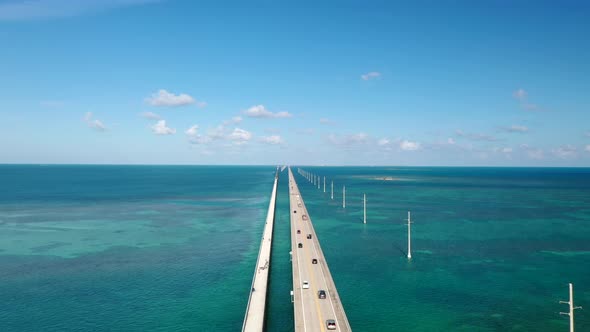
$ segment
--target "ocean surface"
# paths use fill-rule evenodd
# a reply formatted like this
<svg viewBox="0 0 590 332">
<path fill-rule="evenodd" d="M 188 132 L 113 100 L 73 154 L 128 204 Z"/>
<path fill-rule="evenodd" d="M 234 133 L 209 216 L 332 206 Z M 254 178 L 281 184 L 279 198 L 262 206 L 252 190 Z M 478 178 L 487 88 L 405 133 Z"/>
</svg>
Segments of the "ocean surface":
<svg viewBox="0 0 590 332">
<path fill-rule="evenodd" d="M 327 179 L 326 193 L 295 175 L 354 331 L 568 331 L 568 318 L 558 314 L 568 306 L 557 302 L 568 298 L 568 282 L 574 283 L 575 304 L 587 307 L 576 311 L 576 331 L 590 331 L 590 169 L 566 168 L 301 167 Z M 130 166 L 0 165 L 0 331 L 240 331 L 242 324 L 276 166 Z M 267 324 L 267 331 L 293 331 L 293 310 L 290 300 L 291 280 L 287 175 L 285 169 L 279 180 L 274 236 Z M 412 211 L 412 261 L 407 260 L 407 211 Z M 367 193 L 367 224 L 362 224 L 362 194 Z M 347 207 L 342 208 L 342 185 L 346 185 Z M 334 181 L 334 200 L 330 199 L 330 181 Z"/>
</svg>

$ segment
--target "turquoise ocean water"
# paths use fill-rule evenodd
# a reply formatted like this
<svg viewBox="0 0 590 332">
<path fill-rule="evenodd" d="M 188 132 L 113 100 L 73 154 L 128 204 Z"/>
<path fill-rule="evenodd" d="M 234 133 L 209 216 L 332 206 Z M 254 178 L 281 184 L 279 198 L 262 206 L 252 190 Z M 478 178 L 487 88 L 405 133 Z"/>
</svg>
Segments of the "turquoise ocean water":
<svg viewBox="0 0 590 332">
<path fill-rule="evenodd" d="M 1 165 L 0 172 L 0 330 L 4 331 L 240 331 L 273 179 L 275 166 L 245 167 L 221 166 L 65 166 Z M 576 304 L 590 308 L 590 169 L 499 168 L 321 167 L 303 168 L 328 179 L 327 194 L 296 176 L 351 324 L 355 331 L 567 331 L 568 320 L 558 313 L 568 308 L 557 301 L 567 299 L 567 282 L 574 282 Z M 274 236 L 267 327 L 268 331 L 292 331 L 293 315 L 289 295 L 291 280 L 287 178 L 285 170 L 280 177 Z M 404 223 L 408 209 L 412 211 L 413 261 L 406 259 L 406 227 Z M 576 331 L 590 331 L 590 315 L 587 309 L 576 311 Z M 368 223 L 362 225 L 362 193 L 367 193 Z M 347 208 L 342 209 L 342 184 L 347 186 Z M 335 200 L 330 200 L 329 183 L 335 181 Z"/>
</svg>

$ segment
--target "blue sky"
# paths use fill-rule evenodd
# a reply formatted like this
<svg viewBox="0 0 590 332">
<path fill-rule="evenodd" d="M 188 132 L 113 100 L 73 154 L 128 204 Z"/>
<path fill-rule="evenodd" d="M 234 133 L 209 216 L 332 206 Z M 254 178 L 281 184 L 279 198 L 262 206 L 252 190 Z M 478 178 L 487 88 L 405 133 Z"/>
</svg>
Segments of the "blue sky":
<svg viewBox="0 0 590 332">
<path fill-rule="evenodd" d="M 532 166 L 590 166 L 590 5 L 581 1 L 516 1 L 512 2 L 436 1 L 397 2 L 388 1 L 254 1 L 44 0 L 0 0 L 0 114 L 4 123 L 0 135 L 0 163 L 225 164 L 417 165 Z"/>
</svg>

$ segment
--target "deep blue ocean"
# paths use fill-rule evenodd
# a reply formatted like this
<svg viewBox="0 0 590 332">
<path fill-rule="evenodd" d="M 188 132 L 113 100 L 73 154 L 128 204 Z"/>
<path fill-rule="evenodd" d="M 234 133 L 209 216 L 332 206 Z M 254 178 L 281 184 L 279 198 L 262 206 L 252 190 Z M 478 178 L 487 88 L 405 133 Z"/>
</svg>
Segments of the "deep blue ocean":
<svg viewBox="0 0 590 332">
<path fill-rule="evenodd" d="M 567 300 L 569 282 L 574 283 L 575 303 L 588 308 L 576 311 L 576 331 L 590 331 L 590 169 L 570 168 L 316 167 L 301 167 L 327 179 L 326 193 L 296 174 L 299 185 L 350 322 L 355 331 L 568 331 L 568 318 L 558 314 L 568 308 L 558 300 Z M 0 331 L 240 331 L 274 178 L 275 166 L 130 166 L 0 165 Z M 280 176 L 275 224 L 267 324 L 267 331 L 293 331 L 291 280 L 287 171 Z M 413 259 L 407 260 L 407 211 L 412 211 Z M 367 195 L 367 224 L 362 223 L 362 193 Z M 342 208 L 342 185 L 346 185 L 347 207 Z M 330 199 L 330 181 L 334 181 L 334 200 Z"/>
</svg>

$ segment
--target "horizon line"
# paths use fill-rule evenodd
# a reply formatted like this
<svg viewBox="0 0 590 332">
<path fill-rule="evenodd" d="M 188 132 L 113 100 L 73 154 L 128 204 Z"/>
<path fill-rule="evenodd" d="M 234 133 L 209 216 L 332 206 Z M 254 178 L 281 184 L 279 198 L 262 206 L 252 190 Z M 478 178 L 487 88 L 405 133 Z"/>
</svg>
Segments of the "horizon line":
<svg viewBox="0 0 590 332">
<path fill-rule="evenodd" d="M 305 167 L 364 167 L 368 168 L 391 167 L 406 167 L 425 168 L 429 167 L 434 168 L 558 168 L 581 169 L 590 168 L 590 166 L 531 166 L 527 165 L 521 166 L 500 166 L 464 165 L 460 166 L 452 165 L 320 165 L 302 164 L 298 165 L 280 164 L 182 164 L 178 163 L 164 164 L 136 163 L 137 164 L 127 163 L 0 163 L 0 166 L 235 166 L 246 167 L 269 166 L 267 167 L 283 166 L 292 167 L 290 166 Z"/>
</svg>

